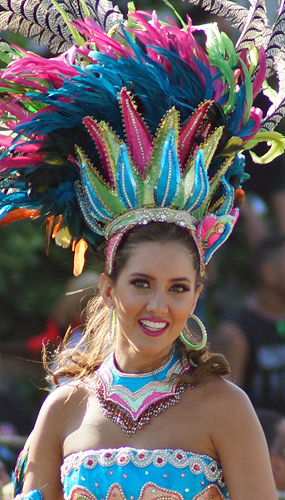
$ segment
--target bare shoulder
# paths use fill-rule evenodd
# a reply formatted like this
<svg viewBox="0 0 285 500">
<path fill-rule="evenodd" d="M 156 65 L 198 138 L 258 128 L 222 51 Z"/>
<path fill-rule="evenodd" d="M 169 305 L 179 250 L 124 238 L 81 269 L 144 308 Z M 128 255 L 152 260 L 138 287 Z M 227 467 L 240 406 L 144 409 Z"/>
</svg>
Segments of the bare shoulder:
<svg viewBox="0 0 285 500">
<path fill-rule="evenodd" d="M 243 390 L 231 381 L 225 377 L 221 376 L 210 376 L 206 382 L 200 386 L 206 392 L 210 395 L 214 393 L 215 397 L 219 397 L 221 403 L 224 398 L 229 397 L 233 399 L 240 398 L 245 400 L 249 400 L 247 396 Z"/>
<path fill-rule="evenodd" d="M 217 412 L 219 417 L 226 412 L 227 416 L 238 409 L 240 413 L 241 410 L 252 413 L 255 413 L 251 403 L 246 393 L 234 383 L 223 377 L 216 376 L 210 378 L 207 382 L 199 387 L 205 398 L 206 404 L 212 408 L 213 413 Z"/>
<path fill-rule="evenodd" d="M 34 428 L 30 437 L 30 445 L 26 476 L 23 490 L 25 493 L 34 489 L 38 489 L 44 493 L 46 499 L 62 500 L 62 489 L 59 472 L 63 457 L 63 452 L 62 445 L 70 425 L 75 427 L 85 413 L 88 393 L 83 383 L 74 381 L 62 385 L 51 392 L 44 402 L 40 411 Z"/>
<path fill-rule="evenodd" d="M 205 420 L 208 425 L 210 440 L 221 464 L 231 498 L 235 499 L 248 498 L 262 500 L 274 498 L 274 484 L 266 442 L 262 429 L 251 403 L 244 391 L 231 382 L 223 378 L 215 377 L 197 389 L 201 391 L 200 396 L 205 402 Z"/>
<path fill-rule="evenodd" d="M 218 440 L 223 440 L 227 435 L 231 441 L 235 433 L 235 438 L 255 436 L 263 439 L 263 433 L 258 419 L 251 403 L 246 393 L 236 385 L 223 377 L 214 377 L 200 388 L 203 399 L 205 402 L 206 413 L 211 415 L 211 435 Z"/>
<path fill-rule="evenodd" d="M 77 412 L 80 412 L 86 403 L 88 392 L 84 384 L 79 381 L 70 381 L 72 382 L 65 383 L 51 391 L 43 403 L 37 419 L 35 427 L 32 433 L 34 437 L 37 433 L 41 434 L 42 438 L 50 434 L 59 438 L 63 438 L 63 435 L 66 424 L 66 422 L 75 417 Z"/>
<path fill-rule="evenodd" d="M 75 402 L 79 402 L 81 398 L 88 396 L 88 391 L 85 383 L 79 380 L 72 380 L 62 384 L 57 387 L 50 392 L 43 404 L 43 408 L 52 409 L 63 408 L 67 404 L 71 404 Z"/>
</svg>

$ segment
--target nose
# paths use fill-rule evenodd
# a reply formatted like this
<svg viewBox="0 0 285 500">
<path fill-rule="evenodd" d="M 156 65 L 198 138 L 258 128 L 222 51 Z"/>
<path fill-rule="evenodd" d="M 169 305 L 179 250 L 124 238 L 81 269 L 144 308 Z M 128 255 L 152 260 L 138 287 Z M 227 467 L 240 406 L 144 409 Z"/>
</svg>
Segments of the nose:
<svg viewBox="0 0 285 500">
<path fill-rule="evenodd" d="M 149 297 L 148 302 L 146 306 L 146 311 L 151 312 L 157 316 L 159 316 L 167 313 L 168 311 L 168 307 L 167 300 L 163 291 L 157 290 L 156 289 Z"/>
</svg>

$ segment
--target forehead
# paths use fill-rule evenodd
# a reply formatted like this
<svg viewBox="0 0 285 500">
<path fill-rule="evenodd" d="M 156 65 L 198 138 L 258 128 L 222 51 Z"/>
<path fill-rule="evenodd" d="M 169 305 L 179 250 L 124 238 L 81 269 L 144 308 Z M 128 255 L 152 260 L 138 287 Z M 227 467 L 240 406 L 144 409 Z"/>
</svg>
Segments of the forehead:
<svg viewBox="0 0 285 500">
<path fill-rule="evenodd" d="M 129 273 L 138 272 L 148 274 L 153 273 L 157 274 L 162 272 L 166 275 L 173 275 L 182 276 L 195 272 L 193 258 L 190 250 L 184 245 L 174 241 L 169 242 L 145 242 L 131 249 L 126 266 L 123 271 Z"/>
</svg>

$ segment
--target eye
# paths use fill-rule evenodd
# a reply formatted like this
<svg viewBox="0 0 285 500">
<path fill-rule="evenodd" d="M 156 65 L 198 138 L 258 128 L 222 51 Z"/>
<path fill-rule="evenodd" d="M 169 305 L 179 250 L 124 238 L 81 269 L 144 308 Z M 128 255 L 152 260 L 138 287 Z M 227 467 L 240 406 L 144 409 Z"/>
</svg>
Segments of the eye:
<svg viewBox="0 0 285 500">
<path fill-rule="evenodd" d="M 131 279 L 130 284 L 137 288 L 149 288 L 149 282 L 147 280 L 140 278 L 136 278 L 132 280 Z"/>
<path fill-rule="evenodd" d="M 189 292 L 190 290 L 189 286 L 188 286 L 184 284 L 178 284 L 178 283 L 171 286 L 170 291 L 177 293 Z"/>
</svg>

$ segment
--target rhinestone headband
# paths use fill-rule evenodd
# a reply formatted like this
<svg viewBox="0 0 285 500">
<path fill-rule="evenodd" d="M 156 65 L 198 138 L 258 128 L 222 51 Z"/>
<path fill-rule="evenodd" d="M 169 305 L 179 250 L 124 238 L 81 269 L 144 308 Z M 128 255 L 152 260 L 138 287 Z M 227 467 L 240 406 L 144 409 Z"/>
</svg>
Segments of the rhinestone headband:
<svg viewBox="0 0 285 500">
<path fill-rule="evenodd" d="M 135 227 L 146 225 L 152 222 L 171 223 L 186 229 L 191 235 L 195 242 L 199 253 L 200 271 L 201 275 L 205 274 L 204 255 L 203 246 L 196 234 L 197 221 L 195 219 L 188 211 L 176 210 L 168 208 L 140 208 L 142 209 L 133 210 L 123 215 L 118 217 L 107 226 L 105 232 L 106 239 L 109 241 L 107 250 L 106 269 L 109 275 L 112 271 L 114 259 L 117 250 L 125 234 Z"/>
</svg>

